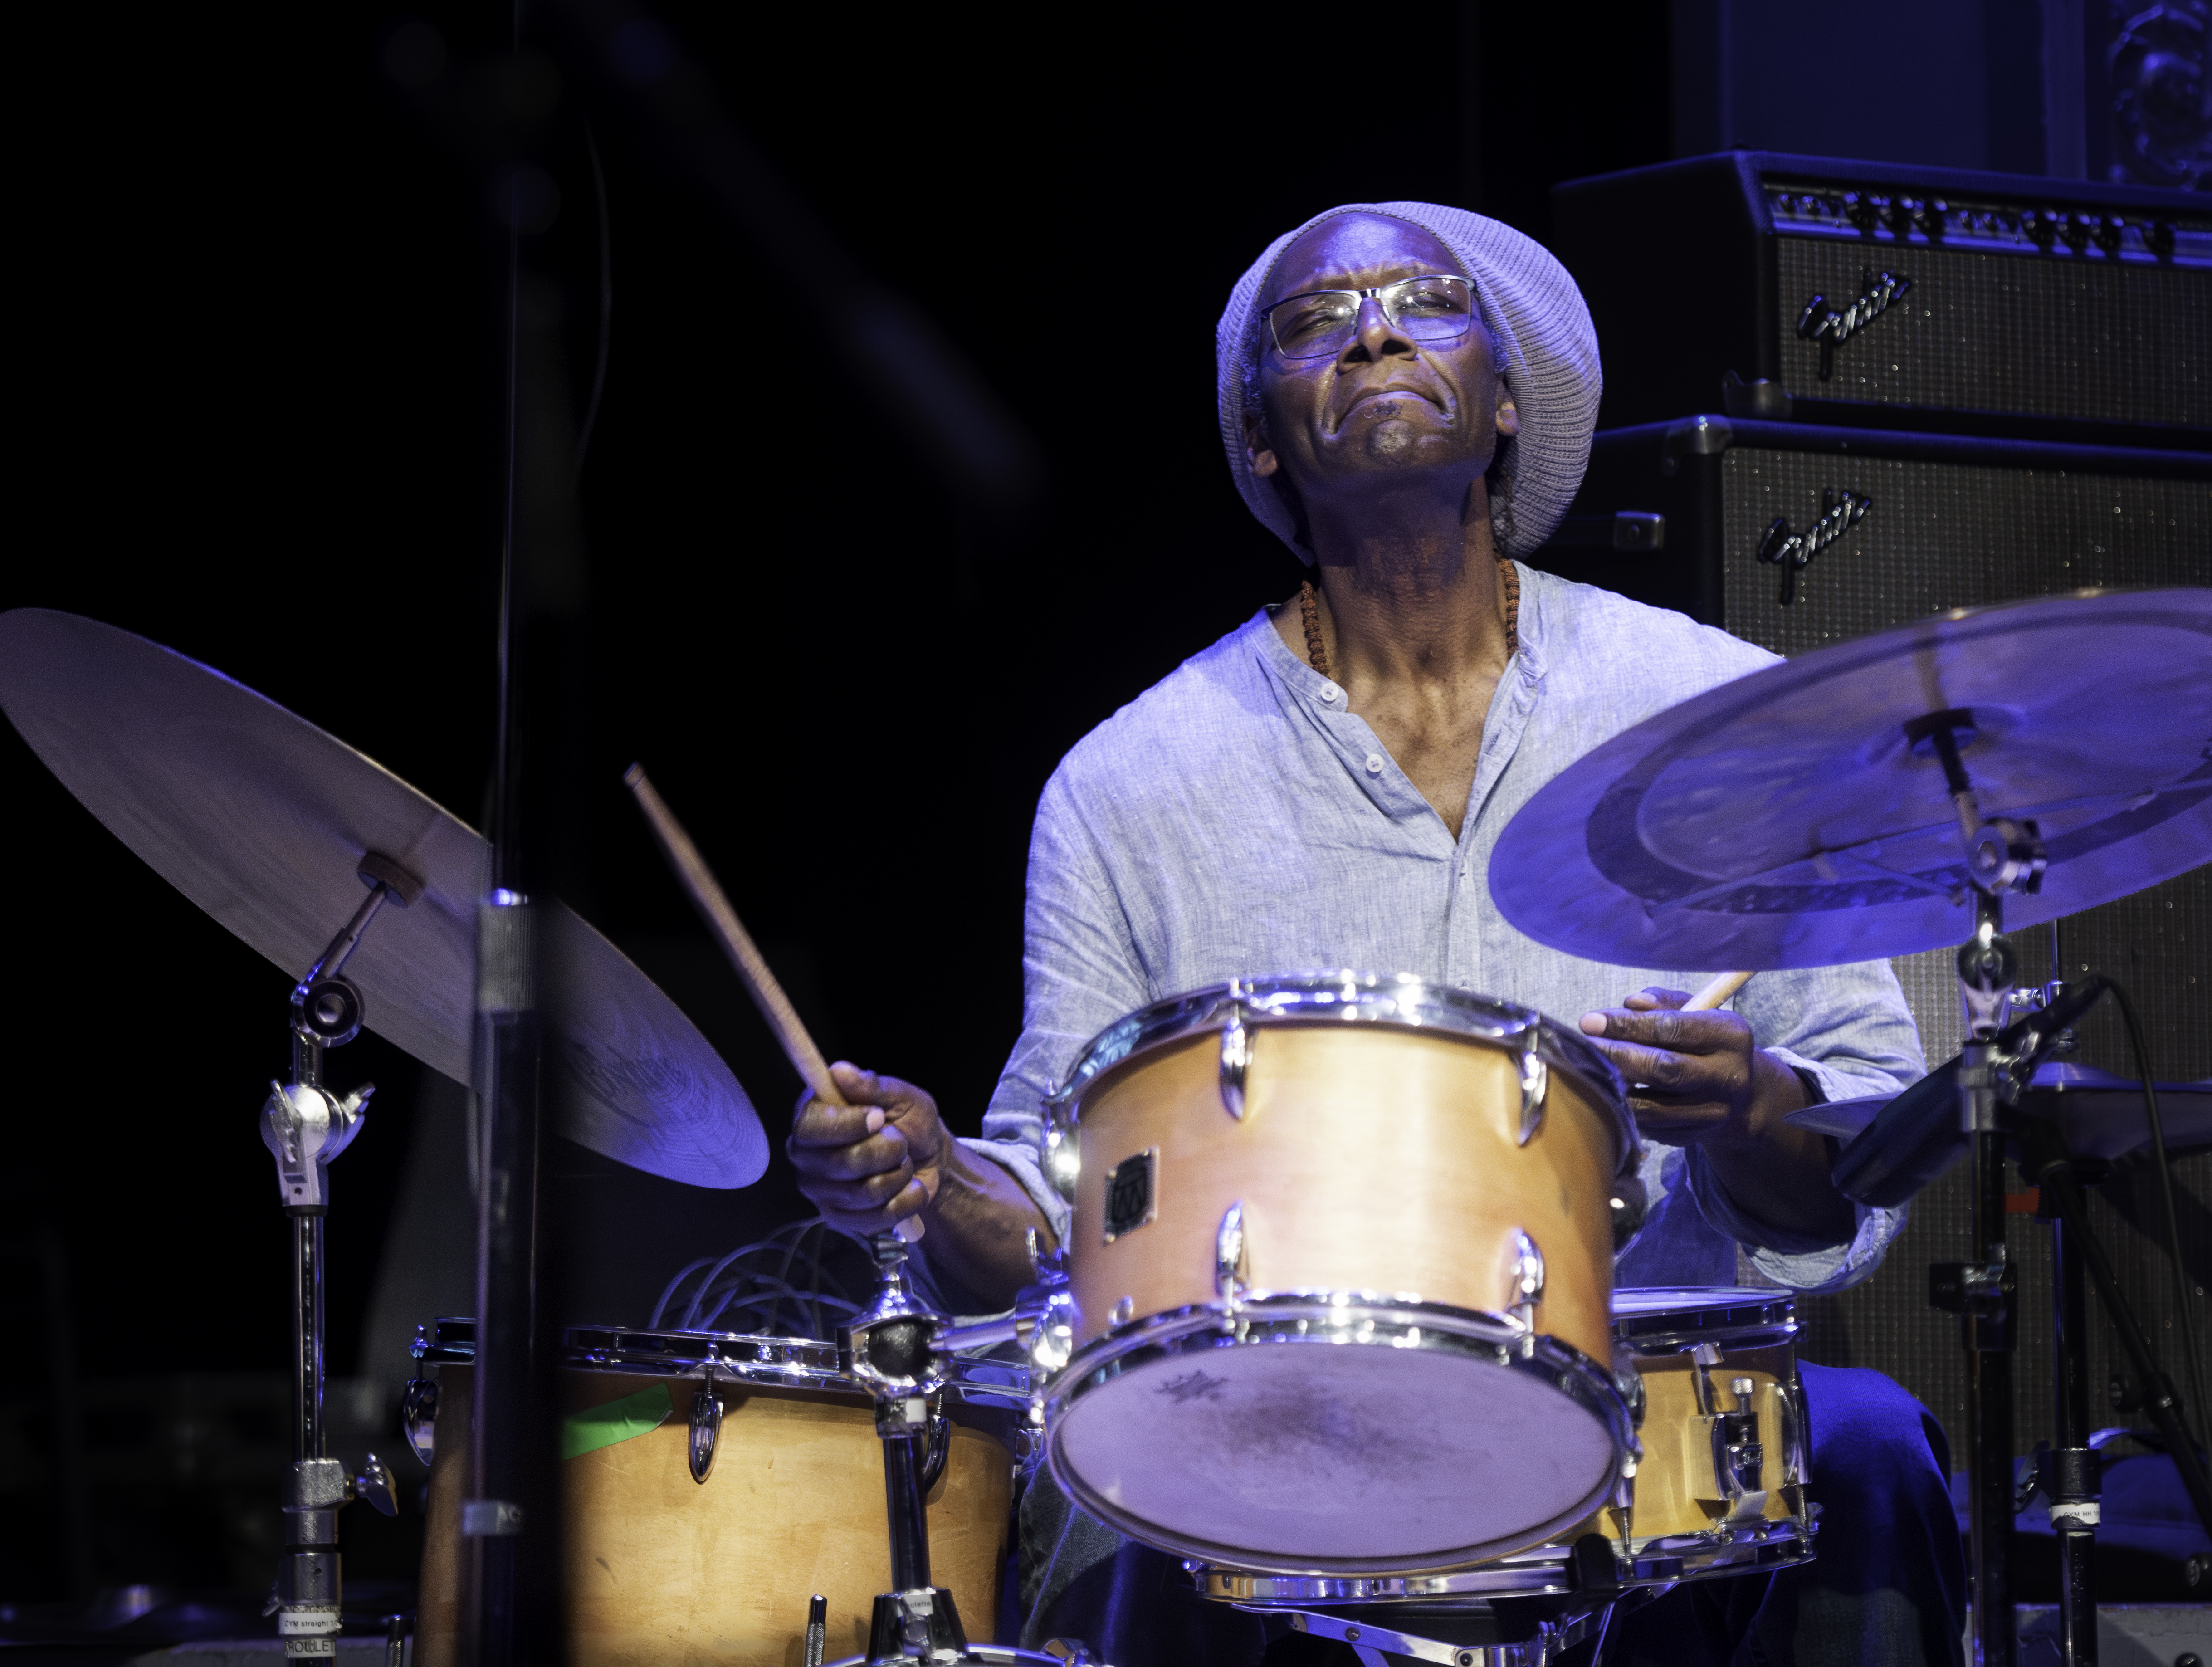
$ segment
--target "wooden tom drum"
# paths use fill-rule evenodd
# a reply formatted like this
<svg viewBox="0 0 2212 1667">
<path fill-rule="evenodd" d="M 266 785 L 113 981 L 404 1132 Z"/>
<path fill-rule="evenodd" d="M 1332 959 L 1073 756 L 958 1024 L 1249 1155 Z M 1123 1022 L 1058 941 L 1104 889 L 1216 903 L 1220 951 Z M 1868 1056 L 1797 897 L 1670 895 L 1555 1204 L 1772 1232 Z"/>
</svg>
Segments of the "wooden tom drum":
<svg viewBox="0 0 2212 1667">
<path fill-rule="evenodd" d="M 1188 1565 L 1197 1587 L 1211 1599 L 1256 1612 L 1285 1615 L 1314 1637 L 1360 1639 L 1402 1653 L 1434 1646 L 1422 1659 L 1469 1660 L 1455 1643 L 1474 1636 L 1470 1624 L 1504 1617 L 1493 1605 L 1535 1600 L 1541 1617 L 1524 1644 L 1480 1652 L 1484 1662 L 1542 1664 L 1601 1627 L 1605 1611 L 1621 1593 L 1663 1591 L 1680 1582 L 1766 1573 L 1814 1559 L 1814 1520 L 1803 1491 L 1809 1476 L 1808 1429 L 1794 1355 L 1794 1303 L 1788 1291 L 1732 1288 L 1626 1288 L 1613 1292 L 1614 1329 L 1623 1360 L 1633 1360 L 1643 1455 L 1617 1497 L 1558 1536 L 1471 1568 L 1419 1577 L 1283 1575 L 1217 1565 Z M 1517 1612 L 1513 1623 L 1529 1627 L 1529 1613 Z"/>
<path fill-rule="evenodd" d="M 1636 1443 L 1609 1361 L 1615 1180 L 1633 1175 L 1640 1151 L 1617 1074 L 1587 1040 L 1527 1009 L 1406 976 L 1342 973 L 1237 981 L 1142 1009 L 1097 1037 L 1048 1108 L 1048 1165 L 1072 1200 L 1070 1359 L 1046 1395 L 1047 1453 L 1055 1479 L 1084 1508 L 1134 1536 L 1184 1556 L 1286 1573 L 1416 1573 L 1466 1567 L 1542 1540 L 1587 1516 L 1612 1494 Z"/>
<path fill-rule="evenodd" d="M 567 1335 L 562 1378 L 563 1597 L 568 1658 L 580 1667 L 645 1667 L 690 1660 L 781 1665 L 802 1658 L 810 1595 L 828 1597 L 830 1653 L 866 1649 L 872 1600 L 890 1580 L 882 1451 L 870 1397 L 842 1366 L 837 1345 L 790 1338 L 579 1327 Z M 1010 1523 L 1014 1419 L 997 1408 L 1027 1408 L 1026 1375 L 1016 1366 L 961 1360 L 945 1396 L 945 1462 L 927 1501 L 933 1577 L 951 1591 L 971 1638 L 992 1632 Z M 449 1667 L 457 1661 L 465 1549 L 459 1518 L 468 1485 L 473 1322 L 441 1318 L 420 1354 L 440 1374 L 416 1640 L 420 1667 Z M 705 1384 L 709 1344 L 722 1412 L 704 1482 L 693 1481 L 692 1402 Z"/>
</svg>

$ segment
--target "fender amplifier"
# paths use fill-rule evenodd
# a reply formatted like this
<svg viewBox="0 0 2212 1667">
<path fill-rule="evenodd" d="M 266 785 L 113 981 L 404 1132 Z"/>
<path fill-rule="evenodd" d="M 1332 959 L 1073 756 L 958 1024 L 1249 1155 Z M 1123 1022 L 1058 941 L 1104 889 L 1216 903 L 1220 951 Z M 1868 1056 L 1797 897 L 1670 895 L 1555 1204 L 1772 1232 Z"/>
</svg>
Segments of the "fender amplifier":
<svg viewBox="0 0 2212 1667">
<path fill-rule="evenodd" d="M 1852 429 L 1703 416 L 1599 433 L 1583 486 L 1554 538 L 1529 558 L 1531 565 L 1683 611 L 1785 655 L 1849 639 L 1944 610 L 2080 588 L 2212 584 L 2212 452 L 2088 446 Z"/>
<path fill-rule="evenodd" d="M 2212 453 L 2012 441 L 1704 417 L 1600 433 L 1583 486 L 1560 530 L 1529 564 L 1679 610 L 1785 655 L 1867 635 L 1947 609 L 2086 587 L 2212 586 Z M 1852 1291 L 1800 1300 L 1805 1360 L 1881 1369 L 1920 1398 L 1947 1426 L 1955 1456 L 1966 1451 L 1967 1379 L 1956 1318 L 1927 1306 L 1925 1265 L 1966 1255 L 1970 1197 L 1964 1169 L 1955 1169 L 1924 1190 L 1881 1272 Z M 2125 984 L 2142 1019 L 2155 1077 L 2170 1082 L 2212 1079 L 2212 866 L 2059 922 L 2066 978 L 2102 970 Z M 2178 1310 L 2150 1171 L 2125 1159 L 2091 1195 L 2092 1219 L 2170 1372 L 2179 1375 Z M 2048 1259 L 2041 1228 L 2022 1218 L 2014 1228 L 2021 1268 L 2015 1427 L 2023 1445 L 2052 1434 Z M 1931 1064 L 1955 1056 L 1964 1037 L 1951 950 L 1938 949 L 1894 963 Z M 2199 1335 L 2212 1335 L 2212 1151 L 2177 1156 L 2173 1171 Z M 2133 1078 L 2136 1067 L 2109 1002 L 2080 1025 L 2079 1062 Z M 2053 928 L 2016 933 L 2023 988 L 2053 976 Z M 2107 1378 L 2126 1366 L 2092 1301 L 2091 1390 L 2101 1402 Z M 2154 1570 L 2125 1591 L 2132 1602 L 2199 1597 Z M 2032 1564 L 2014 1572 L 2023 1602 L 2055 1598 L 2050 1571 Z"/>
<path fill-rule="evenodd" d="M 1741 416 L 2050 440 L 2212 449 L 2212 204 L 2190 193 L 1744 151 L 1565 183 L 1553 190 L 1553 247 L 1588 298 L 1605 358 L 1604 428 L 1638 424 L 1716 405 Z"/>
</svg>

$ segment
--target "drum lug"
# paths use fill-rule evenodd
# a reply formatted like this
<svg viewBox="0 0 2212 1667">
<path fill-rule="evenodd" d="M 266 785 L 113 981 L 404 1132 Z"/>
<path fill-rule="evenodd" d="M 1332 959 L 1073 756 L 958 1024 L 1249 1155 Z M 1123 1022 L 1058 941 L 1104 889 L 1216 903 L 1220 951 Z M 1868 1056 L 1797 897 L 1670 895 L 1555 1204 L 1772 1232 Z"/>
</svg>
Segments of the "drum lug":
<svg viewBox="0 0 2212 1667">
<path fill-rule="evenodd" d="M 405 1438 L 417 1459 L 426 1466 L 432 1463 L 434 1452 L 434 1426 L 441 1388 L 436 1378 L 417 1377 L 409 1381 L 402 1395 L 401 1420 Z"/>
<path fill-rule="evenodd" d="M 690 1411 L 688 1450 L 689 1470 L 695 1483 L 704 1485 L 713 1467 L 723 1414 L 711 1344 L 703 1386 L 695 1394 Z"/>
<path fill-rule="evenodd" d="M 1522 1090 L 1521 1115 L 1516 1143 L 1525 1147 L 1536 1133 L 1542 1121 L 1548 1086 L 1548 1063 L 1537 1050 L 1541 1039 L 1539 1028 L 1532 1025 L 1522 1035 L 1519 1069 Z"/>
<path fill-rule="evenodd" d="M 1644 1421 L 1647 1403 L 1647 1389 L 1633 1353 L 1615 1342 L 1613 1361 L 1613 1378 L 1615 1389 L 1630 1415 L 1632 1427 L 1640 1430 Z"/>
<path fill-rule="evenodd" d="M 1025 1252 L 1031 1272 L 1031 1288 L 1047 1290 L 1064 1287 L 1067 1283 L 1067 1256 L 1066 1244 L 1057 1241 L 1049 1250 L 1041 1247 L 1036 1228 L 1030 1228 L 1025 1231 Z M 1024 1292 L 1018 1300 L 1018 1306 L 1026 1306 L 1030 1293 Z"/>
<path fill-rule="evenodd" d="M 1219 1092 L 1225 1109 L 1232 1117 L 1241 1120 L 1247 1115 L 1246 1084 L 1250 1059 L 1250 1034 L 1244 1023 L 1244 1013 L 1241 1006 L 1230 1006 L 1219 1042 Z"/>
<path fill-rule="evenodd" d="M 1616 1257 L 1625 1254 L 1638 1239 L 1649 1214 L 1649 1193 L 1638 1172 L 1632 1169 L 1616 1176 L 1608 1198 L 1613 1248 Z"/>
<path fill-rule="evenodd" d="M 1065 1288 L 1051 1290 L 1044 1298 L 1042 1308 L 1027 1335 L 1026 1347 L 1034 1407 L 1042 1407 L 1044 1391 L 1072 1357 L 1077 1311 L 1072 1293 Z"/>
<path fill-rule="evenodd" d="M 1800 1384 L 1792 1383 L 1776 1386 L 1781 1431 L 1783 1482 L 1785 1487 L 1801 1487 L 1810 1481 L 1808 1445 L 1805 1434 L 1808 1426 Z"/>
<path fill-rule="evenodd" d="M 1508 1238 L 1508 1278 L 1511 1299 L 1507 1310 L 1527 1332 L 1534 1332 L 1534 1310 L 1542 1301 L 1545 1282 L 1545 1265 L 1540 1251 L 1532 1238 L 1522 1228 L 1515 1227 Z"/>
<path fill-rule="evenodd" d="M 1694 1368 L 1693 1388 L 1700 1414 L 1707 1417 L 1714 1416 L 1720 1411 L 1710 1375 L 1711 1368 L 1723 1364 L 1723 1354 L 1717 1346 L 1709 1342 L 1699 1342 L 1692 1349 L 1691 1355 Z"/>
<path fill-rule="evenodd" d="M 1073 1202 L 1080 1167 L 1079 1145 L 1074 1129 L 1064 1126 L 1055 1115 L 1048 1120 L 1044 1135 L 1045 1157 L 1044 1167 L 1048 1179 L 1066 1202 Z"/>
<path fill-rule="evenodd" d="M 1237 1309 L 1249 1287 L 1249 1250 L 1243 1202 L 1234 1202 L 1224 1214 L 1217 1232 L 1215 1278 L 1218 1297 L 1230 1314 Z"/>
<path fill-rule="evenodd" d="M 1735 1522 L 1764 1515 L 1766 1496 L 1760 1485 L 1765 1457 L 1754 1403 L 1756 1379 L 1737 1376 L 1728 1386 L 1738 1402 L 1735 1411 L 1717 1411 L 1710 1421 L 1711 1445 L 1718 1498 L 1727 1504 L 1726 1519 Z"/>
</svg>

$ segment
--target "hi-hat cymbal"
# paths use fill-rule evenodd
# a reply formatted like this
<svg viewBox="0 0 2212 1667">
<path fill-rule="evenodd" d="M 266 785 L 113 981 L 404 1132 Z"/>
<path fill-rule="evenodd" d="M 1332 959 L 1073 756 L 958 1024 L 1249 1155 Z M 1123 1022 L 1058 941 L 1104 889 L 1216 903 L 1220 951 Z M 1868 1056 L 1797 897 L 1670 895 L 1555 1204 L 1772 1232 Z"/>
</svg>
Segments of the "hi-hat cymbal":
<svg viewBox="0 0 2212 1667">
<path fill-rule="evenodd" d="M 221 924 L 295 978 L 303 976 L 365 899 L 358 865 L 373 852 L 421 883 L 410 906 L 380 910 L 344 970 L 363 995 L 367 1025 L 447 1077 L 471 1081 L 477 901 L 489 876 L 489 846 L 470 828 L 374 762 L 232 679 L 139 636 L 80 616 L 26 608 L 0 615 L 0 707 L 60 782 L 128 847 Z M 558 1076 L 559 1132 L 611 1159 L 665 1177 L 717 1189 L 746 1186 L 765 1172 L 767 1138 L 742 1088 L 696 1028 L 652 982 L 588 924 L 556 902 L 539 909 L 546 1066 Z"/>
<path fill-rule="evenodd" d="M 1670 708 L 1597 747 L 1536 793 L 1507 826 L 1490 861 L 1492 891 L 1508 921 L 1540 943 L 1600 961 L 1639 967 L 1778 969 L 1840 964 L 1958 945 L 1975 927 L 1962 836 L 1939 757 L 1906 727 L 1935 713 L 1969 713 L 1960 757 L 1984 817 L 2034 821 L 2048 849 L 2039 891 L 2005 898 L 2006 928 L 2031 925 L 2111 901 L 2212 860 L 2212 589 L 2079 593 L 1948 613 L 1762 669 Z"/>
</svg>

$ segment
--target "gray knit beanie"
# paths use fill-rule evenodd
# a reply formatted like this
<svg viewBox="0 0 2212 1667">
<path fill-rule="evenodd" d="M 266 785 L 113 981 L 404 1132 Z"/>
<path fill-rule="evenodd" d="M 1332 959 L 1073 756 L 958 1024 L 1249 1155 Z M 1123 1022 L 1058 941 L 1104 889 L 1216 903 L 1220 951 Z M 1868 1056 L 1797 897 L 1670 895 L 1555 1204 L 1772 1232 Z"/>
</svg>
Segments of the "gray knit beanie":
<svg viewBox="0 0 2212 1667">
<path fill-rule="evenodd" d="M 1493 540 L 1501 555 L 1524 557 L 1546 541 L 1564 516 L 1586 468 L 1602 387 L 1597 343 L 1588 308 L 1569 274 L 1547 250 L 1504 223 L 1462 210 L 1414 201 L 1332 207 L 1276 240 L 1236 283 L 1217 332 L 1218 407 L 1223 440 L 1238 489 L 1253 513 L 1310 565 L 1316 555 L 1299 542 L 1291 514 L 1274 489 L 1250 473 L 1243 423 L 1249 391 L 1256 391 L 1260 347 L 1258 303 L 1285 249 L 1315 225 L 1340 215 L 1365 212 L 1402 219 L 1426 229 L 1455 255 L 1474 285 L 1481 314 L 1500 350 L 1504 373 L 1519 415 L 1519 435 L 1500 439 L 1500 457 L 1492 464 L 1491 503 Z"/>
</svg>

